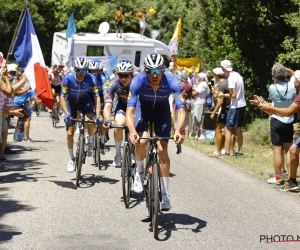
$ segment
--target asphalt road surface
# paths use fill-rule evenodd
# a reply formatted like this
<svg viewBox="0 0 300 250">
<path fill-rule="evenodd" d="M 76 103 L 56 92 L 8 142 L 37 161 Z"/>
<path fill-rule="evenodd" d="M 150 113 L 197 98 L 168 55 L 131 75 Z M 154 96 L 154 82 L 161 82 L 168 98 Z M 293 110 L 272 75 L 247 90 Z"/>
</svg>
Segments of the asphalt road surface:
<svg viewBox="0 0 300 250">
<path fill-rule="evenodd" d="M 12 141 L 14 129 L 9 129 L 9 146 L 18 153 L 7 157 L 11 162 L 9 171 L 0 173 L 0 249 L 10 250 L 37 249 L 43 250 L 62 249 L 74 250 L 83 249 L 227 249 L 300 249 L 300 229 L 299 196 L 277 191 L 274 186 L 258 180 L 237 169 L 184 146 L 182 154 L 177 156 L 175 144 L 170 142 L 169 150 L 171 161 L 170 193 L 173 208 L 169 212 L 160 213 L 159 240 L 153 239 L 153 233 L 149 231 L 149 223 L 146 219 L 147 212 L 143 196 L 135 194 L 131 201 L 130 208 L 126 209 L 121 199 L 122 190 L 121 186 L 120 169 L 111 166 L 115 151 L 112 135 L 107 145 L 110 150 L 102 158 L 102 171 L 92 165 L 92 158 L 88 158 L 82 172 L 84 180 L 79 189 L 75 187 L 75 173 L 67 172 L 68 153 L 66 143 L 66 132 L 63 122 L 58 129 L 53 128 L 48 113 L 43 112 L 40 117 L 32 117 L 30 136 L 35 142 L 22 143 Z M 271 242 L 280 240 L 289 242 Z"/>
</svg>

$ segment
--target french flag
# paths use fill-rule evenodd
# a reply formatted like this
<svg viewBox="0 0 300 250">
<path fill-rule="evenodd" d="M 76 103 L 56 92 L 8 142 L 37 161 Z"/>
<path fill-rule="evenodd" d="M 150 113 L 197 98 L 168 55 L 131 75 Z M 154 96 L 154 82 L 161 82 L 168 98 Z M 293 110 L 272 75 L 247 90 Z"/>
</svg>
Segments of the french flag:
<svg viewBox="0 0 300 250">
<path fill-rule="evenodd" d="M 20 66 L 25 69 L 25 73 L 28 80 L 30 84 L 32 89 L 35 90 L 36 94 L 49 109 L 53 109 L 54 99 L 51 87 L 44 60 L 40 46 L 32 21 L 28 8 L 26 8 L 25 12 L 21 21 L 16 39 L 12 49 L 12 53 L 13 53 L 19 65 Z"/>
</svg>

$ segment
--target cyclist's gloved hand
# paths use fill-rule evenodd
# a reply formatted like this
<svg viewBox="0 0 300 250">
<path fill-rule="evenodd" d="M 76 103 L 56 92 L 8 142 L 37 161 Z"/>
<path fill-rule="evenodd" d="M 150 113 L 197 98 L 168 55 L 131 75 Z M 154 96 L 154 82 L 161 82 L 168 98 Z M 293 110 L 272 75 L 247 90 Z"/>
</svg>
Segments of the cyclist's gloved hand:
<svg viewBox="0 0 300 250">
<path fill-rule="evenodd" d="M 69 122 L 70 118 L 71 118 L 70 114 L 66 114 L 64 118 L 64 122 L 66 123 Z"/>
<path fill-rule="evenodd" d="M 102 121 L 100 117 L 96 116 L 95 121 L 96 119 L 97 124 L 100 124 L 98 125 L 102 124 Z"/>
<path fill-rule="evenodd" d="M 112 125 L 112 121 L 111 120 L 107 120 L 105 123 L 105 125 L 106 127 Z"/>
</svg>

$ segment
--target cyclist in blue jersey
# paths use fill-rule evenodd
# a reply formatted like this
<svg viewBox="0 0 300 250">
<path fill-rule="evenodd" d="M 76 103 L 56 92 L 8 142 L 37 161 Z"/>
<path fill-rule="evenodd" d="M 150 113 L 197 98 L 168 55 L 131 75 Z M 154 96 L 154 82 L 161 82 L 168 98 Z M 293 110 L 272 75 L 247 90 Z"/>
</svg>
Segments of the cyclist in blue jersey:
<svg viewBox="0 0 300 250">
<path fill-rule="evenodd" d="M 102 82 L 101 77 L 99 80 L 99 67 L 101 64 L 101 62 L 93 61 L 91 62 L 89 62 L 89 67 L 88 65 L 89 71 L 89 73 L 93 74 L 96 78 L 96 82 L 98 87 L 98 91 L 101 103 L 101 109 L 102 111 L 104 106 L 103 95 Z M 100 128 L 100 148 L 103 154 L 104 153 L 105 153 L 104 145 L 105 141 L 105 128 L 104 130 L 102 123 L 99 128 Z M 93 94 L 92 88 L 89 93 L 89 95 L 95 107 L 95 103 L 93 99 L 94 92 Z M 103 117 L 101 113 L 100 115 L 101 120 L 103 120 Z"/>
<path fill-rule="evenodd" d="M 130 139 L 136 146 L 136 160 L 137 172 L 134 183 L 134 190 L 141 193 L 143 189 L 143 175 L 144 169 L 143 162 L 146 152 L 147 140 L 139 140 L 140 136 L 144 137 L 148 137 L 148 122 L 153 122 L 156 136 L 165 137 L 169 137 L 171 132 L 171 119 L 170 108 L 168 99 L 170 94 L 174 92 L 174 97 L 178 114 L 178 124 L 174 136 L 174 140 L 176 144 L 181 144 L 184 139 L 180 133 L 183 128 L 185 123 L 185 108 L 184 99 L 181 87 L 180 79 L 176 76 L 164 73 L 164 60 L 161 55 L 153 53 L 148 55 L 145 59 L 144 64 L 144 71 L 133 78 L 131 83 L 130 90 L 127 102 L 126 121 L 130 134 Z M 167 150 L 168 141 L 157 141 L 158 152 L 161 175 L 161 191 L 162 195 L 161 210 L 168 211 L 171 207 L 169 196 L 169 185 L 170 161 Z M 134 124 L 134 113 L 136 105 L 138 98 L 141 106 L 141 117 L 136 127 Z"/>
<path fill-rule="evenodd" d="M 133 65 L 131 61 L 127 60 L 121 60 L 116 66 L 116 71 L 118 76 L 112 79 L 109 85 L 107 90 L 107 94 L 105 100 L 104 115 L 105 123 L 109 125 L 113 124 L 112 123 L 111 118 L 111 110 L 113 103 L 113 101 L 116 94 L 118 103 L 115 110 L 115 116 L 114 120 L 116 126 L 122 126 L 126 124 L 125 116 L 127 105 L 127 101 L 129 90 L 131 80 L 133 76 Z M 116 149 L 116 155 L 113 162 L 113 166 L 117 167 L 121 167 L 121 147 L 123 139 L 123 129 L 116 128 L 114 132 L 114 136 Z"/>
<path fill-rule="evenodd" d="M 104 66 L 100 61 L 99 68 L 99 73 L 97 77 L 100 83 L 101 81 L 102 85 L 102 90 L 104 94 L 104 96 L 107 92 L 108 86 L 110 82 L 109 76 L 107 72 L 104 72 Z"/>
<path fill-rule="evenodd" d="M 67 125 L 67 143 L 69 151 L 70 159 L 68 163 L 68 171 L 71 172 L 75 170 L 75 166 L 74 162 L 75 158 L 73 152 L 73 147 L 74 139 L 73 141 L 74 131 L 74 122 L 70 121 L 70 118 L 77 118 L 77 111 L 80 111 L 88 119 L 93 120 L 94 118 L 93 104 L 88 94 L 89 90 L 92 88 L 94 95 L 96 107 L 96 119 L 97 123 L 101 123 L 100 114 L 100 99 L 98 91 L 98 87 L 96 83 L 96 78 L 91 74 L 87 73 L 88 63 L 86 59 L 80 57 L 75 60 L 74 65 L 75 73 L 69 74 L 64 77 L 62 85 L 62 90 L 61 94 L 62 98 L 61 103 L 63 110 L 65 114 L 64 120 Z M 87 154 L 90 158 L 93 153 L 93 146 L 92 142 L 94 130 L 94 123 L 86 124 L 88 132 L 88 150 Z"/>
</svg>

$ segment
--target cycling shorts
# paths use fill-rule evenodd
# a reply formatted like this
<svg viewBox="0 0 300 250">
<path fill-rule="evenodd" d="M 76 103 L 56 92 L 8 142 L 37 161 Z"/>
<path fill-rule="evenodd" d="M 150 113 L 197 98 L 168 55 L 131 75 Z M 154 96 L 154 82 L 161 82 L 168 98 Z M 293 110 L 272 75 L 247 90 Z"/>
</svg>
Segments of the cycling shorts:
<svg viewBox="0 0 300 250">
<path fill-rule="evenodd" d="M 61 91 L 61 85 L 56 85 L 58 86 L 51 85 L 52 89 L 54 89 L 55 93 L 56 94 L 60 95 Z"/>
<path fill-rule="evenodd" d="M 93 105 L 91 100 L 89 96 L 87 95 L 83 98 L 81 98 L 77 100 L 68 99 L 66 100 L 68 112 L 72 118 L 77 118 L 77 111 L 80 111 L 83 115 L 84 116 L 87 114 L 95 114 L 93 109 Z M 71 121 L 68 125 L 69 126 L 74 126 L 74 122 Z"/>
</svg>

